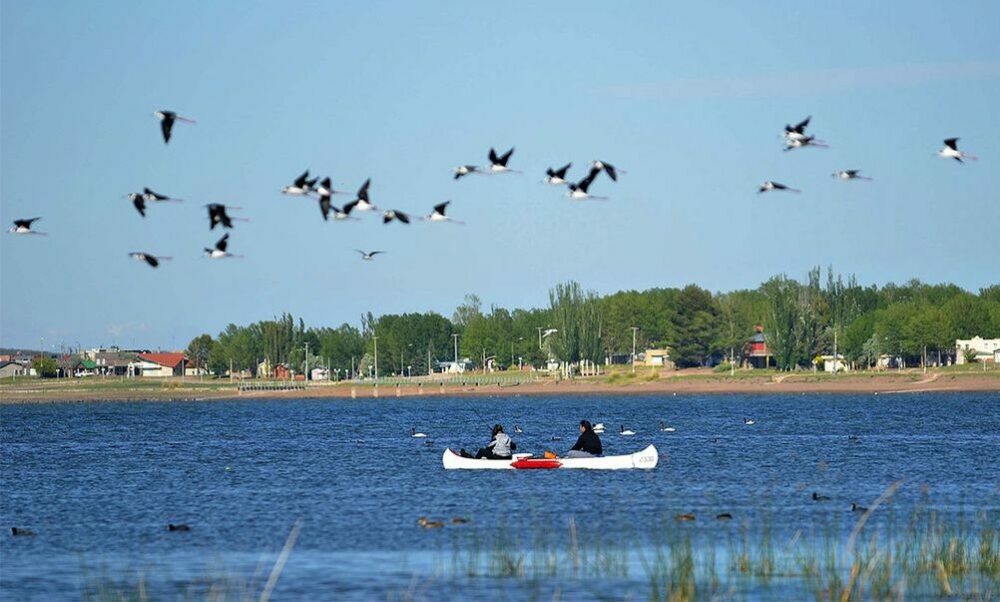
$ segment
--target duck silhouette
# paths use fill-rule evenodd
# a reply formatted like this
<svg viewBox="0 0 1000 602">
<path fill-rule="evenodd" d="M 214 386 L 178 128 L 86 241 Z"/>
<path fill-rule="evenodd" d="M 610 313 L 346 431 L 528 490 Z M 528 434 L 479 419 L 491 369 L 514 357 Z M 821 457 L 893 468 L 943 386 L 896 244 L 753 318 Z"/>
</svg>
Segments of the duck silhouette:
<svg viewBox="0 0 1000 602">
<path fill-rule="evenodd" d="M 167 525 L 168 531 L 173 532 L 182 532 L 191 531 L 191 527 L 189 525 L 181 523 L 182 524 L 171 524 L 173 523 Z"/>
<path fill-rule="evenodd" d="M 10 531 L 12 536 L 17 537 L 21 537 L 32 536 L 35 534 L 30 530 L 25 528 L 15 527 L 11 527 Z"/>
</svg>

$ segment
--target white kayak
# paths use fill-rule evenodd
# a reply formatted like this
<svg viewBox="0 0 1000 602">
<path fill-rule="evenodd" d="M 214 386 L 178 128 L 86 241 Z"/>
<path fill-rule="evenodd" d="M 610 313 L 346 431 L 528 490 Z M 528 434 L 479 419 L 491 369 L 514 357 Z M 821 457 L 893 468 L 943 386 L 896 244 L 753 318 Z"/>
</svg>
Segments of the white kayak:
<svg viewBox="0 0 1000 602">
<path fill-rule="evenodd" d="M 444 450 L 443 465 L 445 469 L 548 469 L 561 468 L 602 470 L 639 469 L 653 469 L 658 463 L 658 453 L 654 445 L 650 445 L 637 453 L 625 455 L 582 458 L 558 458 L 554 459 L 534 458 L 532 454 L 514 454 L 512 460 L 498 460 L 467 458 L 449 449 Z"/>
</svg>

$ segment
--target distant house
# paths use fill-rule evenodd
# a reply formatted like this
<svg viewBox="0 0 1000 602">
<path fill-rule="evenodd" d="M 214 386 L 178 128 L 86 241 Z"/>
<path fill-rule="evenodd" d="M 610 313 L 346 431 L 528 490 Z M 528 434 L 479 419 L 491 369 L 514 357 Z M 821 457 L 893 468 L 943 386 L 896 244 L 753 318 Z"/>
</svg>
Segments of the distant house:
<svg viewBox="0 0 1000 602">
<path fill-rule="evenodd" d="M 637 357 L 636 364 L 647 367 L 661 367 L 672 368 L 674 365 L 670 358 L 668 349 L 664 348 L 660 349 L 647 349 Z"/>
<path fill-rule="evenodd" d="M 330 380 L 330 372 L 325 368 L 318 367 L 312 369 L 310 375 L 310 379 L 314 381 L 323 381 Z"/>
<path fill-rule="evenodd" d="M 459 374 L 473 369 L 474 365 L 467 357 L 457 362 L 451 361 L 443 361 L 437 362 L 435 371 L 441 373 Z"/>
<path fill-rule="evenodd" d="M 126 352 L 114 348 L 110 349 L 98 349 L 92 350 L 87 354 L 90 360 L 94 361 L 96 373 L 104 376 L 135 376 L 133 363 L 134 365 L 137 361 L 138 354 L 133 352 Z"/>
<path fill-rule="evenodd" d="M 743 353 L 744 361 L 747 366 L 755 368 L 769 368 L 772 355 L 768 347 L 767 340 L 763 326 L 757 325 L 755 328 L 755 334 L 745 343 Z"/>
<path fill-rule="evenodd" d="M 142 353 L 138 355 L 138 366 L 135 367 L 136 373 L 144 377 L 161 377 L 184 376 L 187 363 L 187 359 L 183 353 Z"/>
<path fill-rule="evenodd" d="M 975 353 L 975 360 L 980 362 L 989 361 L 996 361 L 996 353 L 1000 348 L 1000 339 L 984 339 L 981 337 L 977 336 L 967 340 L 956 340 L 955 346 L 956 352 L 956 364 L 965 364 L 967 351 L 971 351 Z"/>
<path fill-rule="evenodd" d="M 273 371 L 273 378 L 280 380 L 291 380 L 292 374 L 290 369 L 286 364 L 280 363 L 275 365 Z"/>
<path fill-rule="evenodd" d="M 273 377 L 273 371 L 272 366 L 269 359 L 265 358 L 262 362 L 258 363 L 257 368 L 256 377 L 262 379 L 269 379 Z"/>
<path fill-rule="evenodd" d="M 10 361 L 6 361 L 0 362 L 0 378 L 6 378 L 22 376 L 28 376 L 29 372 L 29 368 L 16 362 Z"/>
<path fill-rule="evenodd" d="M 824 372 L 832 373 L 849 371 L 849 367 L 843 355 L 838 353 L 836 357 L 832 355 L 824 355 L 820 356 L 822 367 Z"/>
</svg>

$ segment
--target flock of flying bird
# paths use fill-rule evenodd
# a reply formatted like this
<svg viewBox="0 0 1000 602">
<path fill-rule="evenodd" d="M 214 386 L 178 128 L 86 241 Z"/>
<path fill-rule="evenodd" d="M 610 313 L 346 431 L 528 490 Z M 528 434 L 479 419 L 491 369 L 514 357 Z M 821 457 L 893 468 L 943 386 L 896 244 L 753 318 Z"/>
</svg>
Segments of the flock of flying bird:
<svg viewBox="0 0 1000 602">
<path fill-rule="evenodd" d="M 380 210 L 369 198 L 370 177 L 360 186 L 353 200 L 339 207 L 332 204 L 332 197 L 347 193 L 333 189 L 331 178 L 311 177 L 308 170 L 282 189 L 282 194 L 317 198 L 323 219 L 328 220 L 332 213 L 334 220 L 357 220 L 351 214 L 355 212 L 376 212 Z M 608 197 L 592 195 L 589 188 L 603 171 L 612 181 L 617 182 L 619 174 L 625 172 L 604 161 L 591 161 L 588 173 L 577 181 L 567 177 L 573 163 L 568 163 L 557 169 L 548 167 L 543 182 L 550 185 L 567 187 L 566 195 L 573 200 L 607 200 Z M 522 174 L 509 166 L 514 147 L 499 155 L 494 148 L 490 148 L 488 155 L 489 166 L 461 165 L 454 169 L 454 181 L 470 175 L 495 175 L 509 173 Z M 829 148 L 825 142 L 805 133 L 811 121 L 811 116 L 794 125 L 786 125 L 783 134 L 786 151 L 807 147 Z M 218 226 L 231 230 L 234 221 L 249 221 L 245 218 L 229 216 L 229 211 L 241 209 L 235 206 L 218 203 L 211 203 L 204 206 L 207 210 L 210 230 Z M 145 219 L 147 205 L 168 202 L 181 202 L 181 199 L 158 193 L 147 187 L 141 193 L 133 192 L 126 195 L 140 215 Z M 174 126 L 178 122 L 194 124 L 194 120 L 179 115 L 173 111 L 159 110 L 153 113 L 159 120 L 164 144 L 169 143 Z M 958 149 L 958 138 L 948 138 L 936 155 L 961 162 L 978 159 Z M 211 259 L 236 258 L 243 256 L 228 252 L 229 233 L 225 233 L 212 248 L 204 248 L 204 255 Z M 431 213 L 418 218 L 422 221 L 464 223 L 449 216 L 446 211 L 451 201 L 446 201 L 433 206 Z M 41 217 L 15 219 L 9 232 L 21 235 L 47 235 L 32 228 Z M 384 209 L 382 213 L 382 223 L 387 224 L 396 221 L 407 225 L 411 223 L 411 215 L 398 209 Z M 161 262 L 172 258 L 141 251 L 128 253 L 134 260 L 143 261 L 155 269 Z M 759 186 L 757 194 L 774 191 L 802 192 L 800 190 L 768 179 Z M 835 171 L 831 176 L 843 180 L 872 180 L 855 169 Z M 370 261 L 384 250 L 367 251 L 356 249 L 363 260 Z"/>
<path fill-rule="evenodd" d="M 814 135 L 807 135 L 805 131 L 811 120 L 811 115 L 795 125 L 786 124 L 782 135 L 785 143 L 784 151 L 790 151 L 796 149 L 807 147 L 829 148 L 825 141 L 817 139 Z M 943 147 L 937 152 L 938 157 L 951 158 L 961 163 L 966 159 L 974 160 L 978 158 L 957 149 L 958 137 L 945 139 Z M 758 194 L 773 191 L 784 191 L 798 193 L 802 191 L 774 181 L 769 180 L 762 183 L 758 189 Z M 830 176 L 842 180 L 872 180 L 872 178 L 861 175 L 859 169 L 849 169 L 836 171 Z"/>
</svg>

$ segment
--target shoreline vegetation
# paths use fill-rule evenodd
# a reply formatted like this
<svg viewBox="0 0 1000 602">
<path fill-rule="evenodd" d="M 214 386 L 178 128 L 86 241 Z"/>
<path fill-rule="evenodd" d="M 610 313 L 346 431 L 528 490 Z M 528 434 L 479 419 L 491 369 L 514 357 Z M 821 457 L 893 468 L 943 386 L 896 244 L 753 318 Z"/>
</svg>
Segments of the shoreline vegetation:
<svg viewBox="0 0 1000 602">
<path fill-rule="evenodd" d="M 992 600 L 1000 591 L 1000 541 L 995 510 L 977 509 L 943 512 L 929 505 L 927 500 L 907 512 L 895 509 L 891 498 L 903 482 L 894 483 L 865 510 L 846 523 L 834 513 L 819 514 L 799 525 L 780 528 L 773 523 L 775 509 L 721 523 L 708 515 L 681 521 L 667 513 L 640 528 L 610 534 L 576 522 L 571 515 L 565 522 L 482 530 L 473 525 L 449 536 L 448 529 L 427 532 L 431 562 L 407 562 L 403 551 L 399 565 L 409 567 L 409 587 L 400 590 L 400 580 L 387 584 L 382 599 L 414 600 L 481 596 L 483 587 L 501 586 L 538 600 L 572 598 L 574 592 L 591 592 L 598 600 L 607 595 L 606 587 L 615 587 L 627 599 L 676 602 L 713 598 L 764 598 L 834 600 L 937 598 Z M 112 578 L 106 570 L 97 570 L 97 577 L 83 580 L 83 600 L 150 600 L 163 593 L 218 600 L 255 600 L 262 574 L 258 569 L 251 579 L 238 570 L 165 584 L 144 574 Z M 704 522 L 723 525 L 706 531 Z M 283 553 L 293 553 L 287 541 Z"/>
<path fill-rule="evenodd" d="M 833 374 L 820 372 L 783 372 L 772 370 L 737 370 L 733 374 L 705 369 L 665 370 L 650 368 L 618 368 L 601 375 L 566 379 L 551 374 L 513 371 L 488 373 L 479 372 L 456 375 L 332 382 L 308 382 L 191 377 L 130 379 L 114 378 L 65 379 L 5 378 L 0 381 L 0 404 L 85 401 L 179 401 L 269 398 L 335 398 L 360 399 L 425 396 L 499 396 L 674 394 L 758 394 L 859 393 L 882 394 L 931 392 L 1000 392 L 1000 370 L 992 366 L 985 371 L 978 365 L 941 368 L 870 371 Z"/>
</svg>

